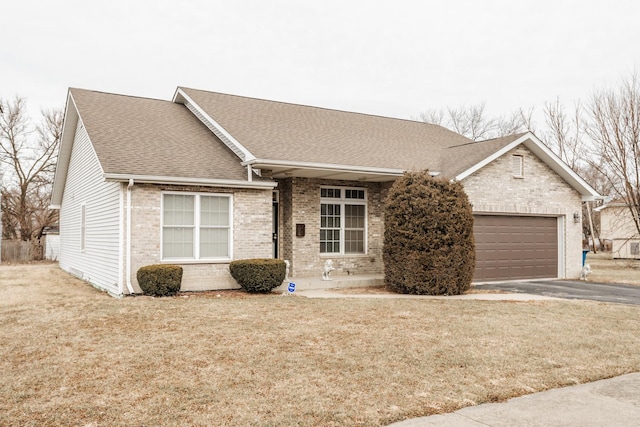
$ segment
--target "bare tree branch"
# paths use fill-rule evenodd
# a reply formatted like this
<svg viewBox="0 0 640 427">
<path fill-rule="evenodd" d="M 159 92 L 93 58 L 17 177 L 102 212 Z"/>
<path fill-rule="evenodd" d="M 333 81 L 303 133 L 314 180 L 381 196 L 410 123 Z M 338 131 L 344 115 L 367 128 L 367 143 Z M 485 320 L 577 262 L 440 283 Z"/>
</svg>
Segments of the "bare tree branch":
<svg viewBox="0 0 640 427">
<path fill-rule="evenodd" d="M 590 140 L 588 163 L 605 177 L 609 184 L 614 197 L 626 205 L 638 232 L 640 235 L 640 79 L 636 72 L 625 78 L 617 89 L 603 89 L 594 93 L 587 108 L 588 119 L 584 126 L 584 130 Z"/>
<path fill-rule="evenodd" d="M 56 220 L 57 212 L 48 210 L 48 206 L 62 129 L 63 113 L 58 110 L 43 112 L 43 123 L 35 129 L 31 127 L 26 112 L 26 102 L 21 98 L 17 97 L 11 101 L 0 100 L 0 165 L 5 169 L 2 204 L 3 237 L 8 238 L 16 238 L 28 240 L 41 234 L 43 227 L 53 224 Z"/>
<path fill-rule="evenodd" d="M 448 128 L 475 141 L 485 140 L 517 133 L 529 130 L 533 131 L 533 108 L 526 112 L 521 109 L 513 113 L 507 117 L 488 117 L 486 111 L 486 103 L 481 104 L 466 106 L 461 106 L 457 108 L 435 109 L 429 109 L 419 115 L 417 119 L 424 122 L 443 126 Z"/>
</svg>

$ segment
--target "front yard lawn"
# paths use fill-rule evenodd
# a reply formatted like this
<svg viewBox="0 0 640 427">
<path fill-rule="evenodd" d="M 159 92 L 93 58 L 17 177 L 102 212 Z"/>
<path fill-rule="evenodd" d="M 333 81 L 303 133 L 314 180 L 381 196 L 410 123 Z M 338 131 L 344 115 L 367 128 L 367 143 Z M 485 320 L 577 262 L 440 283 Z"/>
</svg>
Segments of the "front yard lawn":
<svg viewBox="0 0 640 427">
<path fill-rule="evenodd" d="M 130 297 L 117 300 L 62 272 L 53 264 L 0 267 L 0 373 L 0 425 L 32 426 L 63 425 L 96 426 L 209 425 L 258 426 L 375 426 L 413 417 L 456 410 L 464 406 L 496 401 L 551 388 L 586 382 L 640 370 L 640 307 L 577 301 L 518 302 L 411 299 L 311 299 L 273 295 L 246 296 L 237 292 L 182 294 L 173 298 Z"/>
</svg>

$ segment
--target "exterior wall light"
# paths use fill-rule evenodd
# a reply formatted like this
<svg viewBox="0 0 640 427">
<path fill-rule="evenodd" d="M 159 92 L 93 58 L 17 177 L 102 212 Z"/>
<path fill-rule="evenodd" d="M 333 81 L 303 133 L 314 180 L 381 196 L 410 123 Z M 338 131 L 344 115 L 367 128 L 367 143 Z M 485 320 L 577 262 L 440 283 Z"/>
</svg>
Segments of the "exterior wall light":
<svg viewBox="0 0 640 427">
<path fill-rule="evenodd" d="M 580 221 L 580 213 L 576 211 L 573 215 L 574 223 L 579 223 Z"/>
</svg>

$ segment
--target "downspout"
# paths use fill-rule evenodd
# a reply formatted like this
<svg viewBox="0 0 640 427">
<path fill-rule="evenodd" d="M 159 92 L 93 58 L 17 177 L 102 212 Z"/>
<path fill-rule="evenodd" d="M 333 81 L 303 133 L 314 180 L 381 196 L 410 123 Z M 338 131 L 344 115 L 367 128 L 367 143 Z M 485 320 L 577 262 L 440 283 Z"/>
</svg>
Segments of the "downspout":
<svg viewBox="0 0 640 427">
<path fill-rule="evenodd" d="M 134 180 L 129 178 L 129 182 L 127 188 L 127 206 L 126 243 L 126 282 L 127 288 L 130 294 L 134 294 L 134 292 L 131 281 L 131 237 L 132 233 L 131 226 L 132 223 L 131 218 L 131 214 L 132 210 L 131 203 L 132 188 L 134 184 Z"/>
</svg>

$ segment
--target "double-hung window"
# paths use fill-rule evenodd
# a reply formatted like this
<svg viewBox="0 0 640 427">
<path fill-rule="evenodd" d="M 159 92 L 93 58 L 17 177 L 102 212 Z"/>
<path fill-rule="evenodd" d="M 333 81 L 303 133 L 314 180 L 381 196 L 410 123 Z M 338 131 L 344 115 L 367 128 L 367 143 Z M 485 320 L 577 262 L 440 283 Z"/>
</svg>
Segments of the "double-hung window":
<svg viewBox="0 0 640 427">
<path fill-rule="evenodd" d="M 162 260 L 225 260 L 232 258 L 232 195 L 207 194 L 163 193 L 162 202 Z"/>
<path fill-rule="evenodd" d="M 321 200 L 320 211 L 320 254 L 366 254 L 366 190 L 357 188 L 323 187 L 320 191 Z"/>
</svg>

